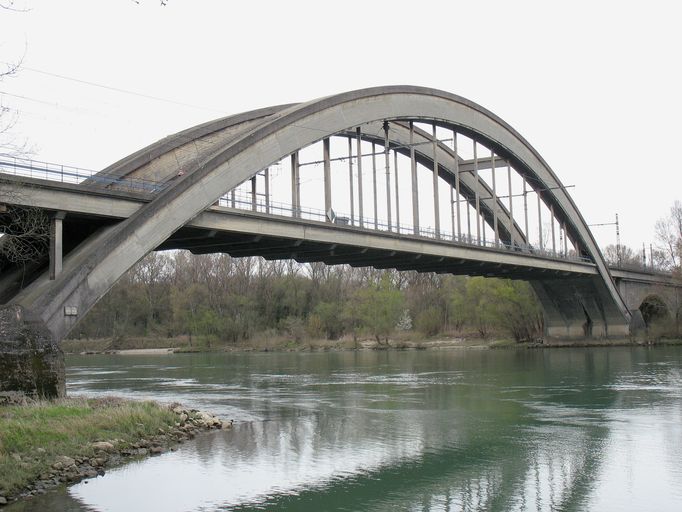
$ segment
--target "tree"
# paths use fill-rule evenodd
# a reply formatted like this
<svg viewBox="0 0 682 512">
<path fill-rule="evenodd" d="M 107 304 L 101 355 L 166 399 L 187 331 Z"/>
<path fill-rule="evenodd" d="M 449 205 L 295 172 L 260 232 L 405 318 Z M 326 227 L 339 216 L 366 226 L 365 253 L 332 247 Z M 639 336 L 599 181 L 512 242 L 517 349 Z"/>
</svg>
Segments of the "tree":
<svg viewBox="0 0 682 512">
<path fill-rule="evenodd" d="M 319 322 L 319 326 L 324 332 L 327 339 L 334 340 L 338 339 L 343 334 L 344 328 L 343 316 L 340 313 L 341 308 L 339 303 L 321 302 L 314 308 L 314 313 Z"/>
<path fill-rule="evenodd" d="M 19 198 L 17 193 L 13 190 L 8 181 L 0 179 L 0 271 L 7 263 L 21 265 L 33 262 L 38 262 L 47 254 L 49 243 L 49 222 L 46 214 L 39 209 L 21 206 L 12 206 Z M 26 142 L 19 141 L 12 131 L 18 119 L 18 113 L 0 103 L 0 146 L 3 156 L 15 157 L 27 153 Z M 17 74 L 23 61 L 23 57 L 12 63 L 6 63 L 0 64 L 0 83 L 11 78 Z M 28 9 L 16 6 L 13 0 L 0 1 L 0 9 L 18 12 L 23 12 Z"/>
<path fill-rule="evenodd" d="M 466 299 L 463 305 L 467 313 L 467 317 L 472 319 L 480 335 L 486 337 L 495 329 L 503 329 L 509 332 L 517 341 L 530 341 L 540 336 L 542 332 L 542 313 L 538 302 L 529 284 L 524 282 L 493 278 L 473 277 L 467 281 L 466 290 Z"/>
<path fill-rule="evenodd" d="M 21 265 L 29 262 L 38 261 L 47 254 L 49 245 L 49 221 L 47 215 L 41 210 L 34 208 L 1 204 L 5 202 L 10 202 L 15 200 L 6 183 L 0 178 L 0 258 L 8 262 Z"/>
<path fill-rule="evenodd" d="M 186 288 L 181 289 L 175 288 L 172 290 L 171 297 L 173 316 L 177 331 L 189 334 L 189 343 L 192 347 L 192 335 L 199 334 L 200 328 L 200 320 L 202 312 L 206 309 L 208 301 L 206 288 L 198 283 L 192 283 Z"/>
<path fill-rule="evenodd" d="M 603 256 L 608 264 L 614 266 L 636 266 L 641 267 L 643 263 L 642 255 L 638 252 L 627 246 L 623 245 L 618 246 L 613 244 L 610 244 L 605 247 L 603 251 Z"/>
<path fill-rule="evenodd" d="M 656 222 L 655 229 L 655 235 L 657 243 L 657 248 L 664 256 L 664 265 L 666 269 L 679 272 L 682 264 L 682 202 L 675 201 L 668 216 L 660 219 Z"/>
<path fill-rule="evenodd" d="M 147 301 L 147 331 L 151 330 L 157 322 L 159 322 L 163 316 L 167 316 L 170 312 L 170 306 L 167 282 L 170 268 L 168 256 L 157 252 L 151 252 L 133 267 L 132 272 L 134 281 L 140 283 L 143 288 Z"/>
<path fill-rule="evenodd" d="M 382 336 L 388 341 L 388 336 L 394 329 L 400 318 L 404 308 L 404 296 L 400 291 L 392 287 L 388 276 L 384 276 L 377 285 L 358 290 L 353 300 L 358 301 L 359 313 L 362 323 L 379 342 Z"/>
</svg>

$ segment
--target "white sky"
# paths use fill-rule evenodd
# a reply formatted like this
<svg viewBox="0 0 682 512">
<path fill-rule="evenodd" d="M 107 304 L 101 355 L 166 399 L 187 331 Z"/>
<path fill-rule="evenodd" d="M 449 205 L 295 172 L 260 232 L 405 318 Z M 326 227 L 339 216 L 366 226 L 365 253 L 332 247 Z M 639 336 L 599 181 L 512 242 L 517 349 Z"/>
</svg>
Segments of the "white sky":
<svg viewBox="0 0 682 512">
<path fill-rule="evenodd" d="M 27 13 L 0 11 L 0 61 L 13 62 L 25 54 L 21 73 L 0 83 L 1 106 L 20 112 L 14 132 L 28 140 L 37 159 L 97 170 L 160 138 L 203 121 L 264 106 L 301 101 L 358 88 L 394 84 L 411 84 L 437 88 L 464 96 L 495 112 L 520 132 L 540 152 L 570 191 L 588 223 L 612 222 L 616 213 L 620 216 L 622 242 L 635 248 L 653 241 L 653 225 L 682 194 L 682 177 L 677 150 L 682 135 L 678 121 L 682 116 L 682 82 L 680 66 L 682 4 L 675 1 L 574 1 L 570 2 L 510 1 L 264 1 L 238 2 L 171 0 L 163 8 L 157 0 L 59 0 L 15 0 L 15 6 L 30 8 Z M 201 107 L 197 108 L 140 97 L 50 76 L 41 71 Z M 615 226 L 593 228 L 600 245 L 615 243 Z"/>
</svg>

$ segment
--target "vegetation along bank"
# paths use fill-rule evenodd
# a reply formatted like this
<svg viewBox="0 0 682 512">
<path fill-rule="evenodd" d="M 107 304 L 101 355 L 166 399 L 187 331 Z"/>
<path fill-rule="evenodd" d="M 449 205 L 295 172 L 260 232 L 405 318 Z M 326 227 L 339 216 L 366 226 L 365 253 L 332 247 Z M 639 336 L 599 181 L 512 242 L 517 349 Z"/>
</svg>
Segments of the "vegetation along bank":
<svg viewBox="0 0 682 512">
<path fill-rule="evenodd" d="M 141 402 L 109 397 L 90 399 L 76 397 L 54 401 L 33 401 L 4 394 L 0 399 L 0 506 L 20 498 L 28 499 L 58 485 L 96 478 L 104 474 L 107 469 L 132 458 L 160 454 L 167 450 L 174 450 L 177 443 L 194 437 L 198 432 L 218 428 L 229 429 L 232 424 L 200 411 L 188 410 L 177 404 L 163 406 L 154 402 Z"/>
</svg>

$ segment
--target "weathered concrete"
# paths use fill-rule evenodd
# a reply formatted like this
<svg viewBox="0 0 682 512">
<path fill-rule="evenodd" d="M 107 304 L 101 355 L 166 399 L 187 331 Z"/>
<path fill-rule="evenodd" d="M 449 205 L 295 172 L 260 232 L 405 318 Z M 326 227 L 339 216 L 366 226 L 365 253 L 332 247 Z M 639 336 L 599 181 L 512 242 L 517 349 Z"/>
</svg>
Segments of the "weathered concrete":
<svg viewBox="0 0 682 512">
<path fill-rule="evenodd" d="M 678 311 L 682 305 L 682 283 L 676 283 L 671 280 L 671 283 L 659 282 L 647 282 L 621 279 L 617 279 L 617 283 L 620 291 L 629 309 L 632 311 L 638 310 L 648 297 L 654 297 L 662 301 L 665 305 L 670 313 L 674 315 Z"/>
<path fill-rule="evenodd" d="M 545 333 L 547 337 L 560 339 L 601 338 L 610 338 L 627 337 L 629 333 L 629 321 L 624 318 L 613 304 L 607 291 L 598 276 L 576 276 L 563 279 L 547 279 L 530 281 L 544 310 Z"/>
<path fill-rule="evenodd" d="M 39 397 L 65 397 L 65 369 L 63 353 L 49 331 L 40 320 L 32 319 L 21 306 L 14 305 L 0 308 L 0 391 L 20 391 L 30 396 Z"/>
</svg>

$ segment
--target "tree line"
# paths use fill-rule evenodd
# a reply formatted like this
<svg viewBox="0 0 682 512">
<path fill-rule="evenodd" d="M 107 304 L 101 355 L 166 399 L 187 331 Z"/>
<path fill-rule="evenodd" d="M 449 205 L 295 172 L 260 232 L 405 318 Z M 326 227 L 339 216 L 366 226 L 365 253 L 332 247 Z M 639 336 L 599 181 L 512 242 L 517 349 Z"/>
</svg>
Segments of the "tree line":
<svg viewBox="0 0 682 512">
<path fill-rule="evenodd" d="M 511 337 L 518 341 L 536 340 L 542 336 L 543 328 L 541 308 L 530 285 L 522 281 L 350 267 L 346 265 L 330 266 L 320 263 L 300 264 L 292 260 L 268 261 L 261 258 L 233 258 L 226 254 L 194 255 L 185 251 L 151 253 L 132 268 L 88 314 L 73 334 L 80 337 L 99 338 L 134 336 L 172 337 L 182 335 L 235 343 L 248 340 L 255 335 L 284 335 L 298 341 L 307 338 L 330 339 L 372 337 L 380 343 L 401 332 L 424 336 L 467 333 L 485 337 L 493 334 Z M 668 215 L 656 223 L 657 248 L 653 253 L 654 268 L 680 274 L 682 262 L 682 204 L 677 200 Z M 645 266 L 644 253 L 624 246 L 607 246 L 603 252 L 610 264 L 625 266 Z"/>
<path fill-rule="evenodd" d="M 537 339 L 542 333 L 542 313 L 530 285 L 521 281 L 349 267 L 345 265 L 327 266 L 321 263 L 301 264 L 291 260 L 269 261 L 259 258 L 232 258 L 226 254 L 193 255 L 185 251 L 151 253 L 132 268 L 88 314 L 71 335 L 90 338 L 137 336 L 186 336 L 235 343 L 247 340 L 256 334 L 283 334 L 299 341 L 308 338 L 338 339 L 342 337 L 372 338 L 381 343 L 400 331 L 426 336 L 471 332 L 484 337 L 494 333 L 512 337 L 519 341 Z"/>
</svg>

